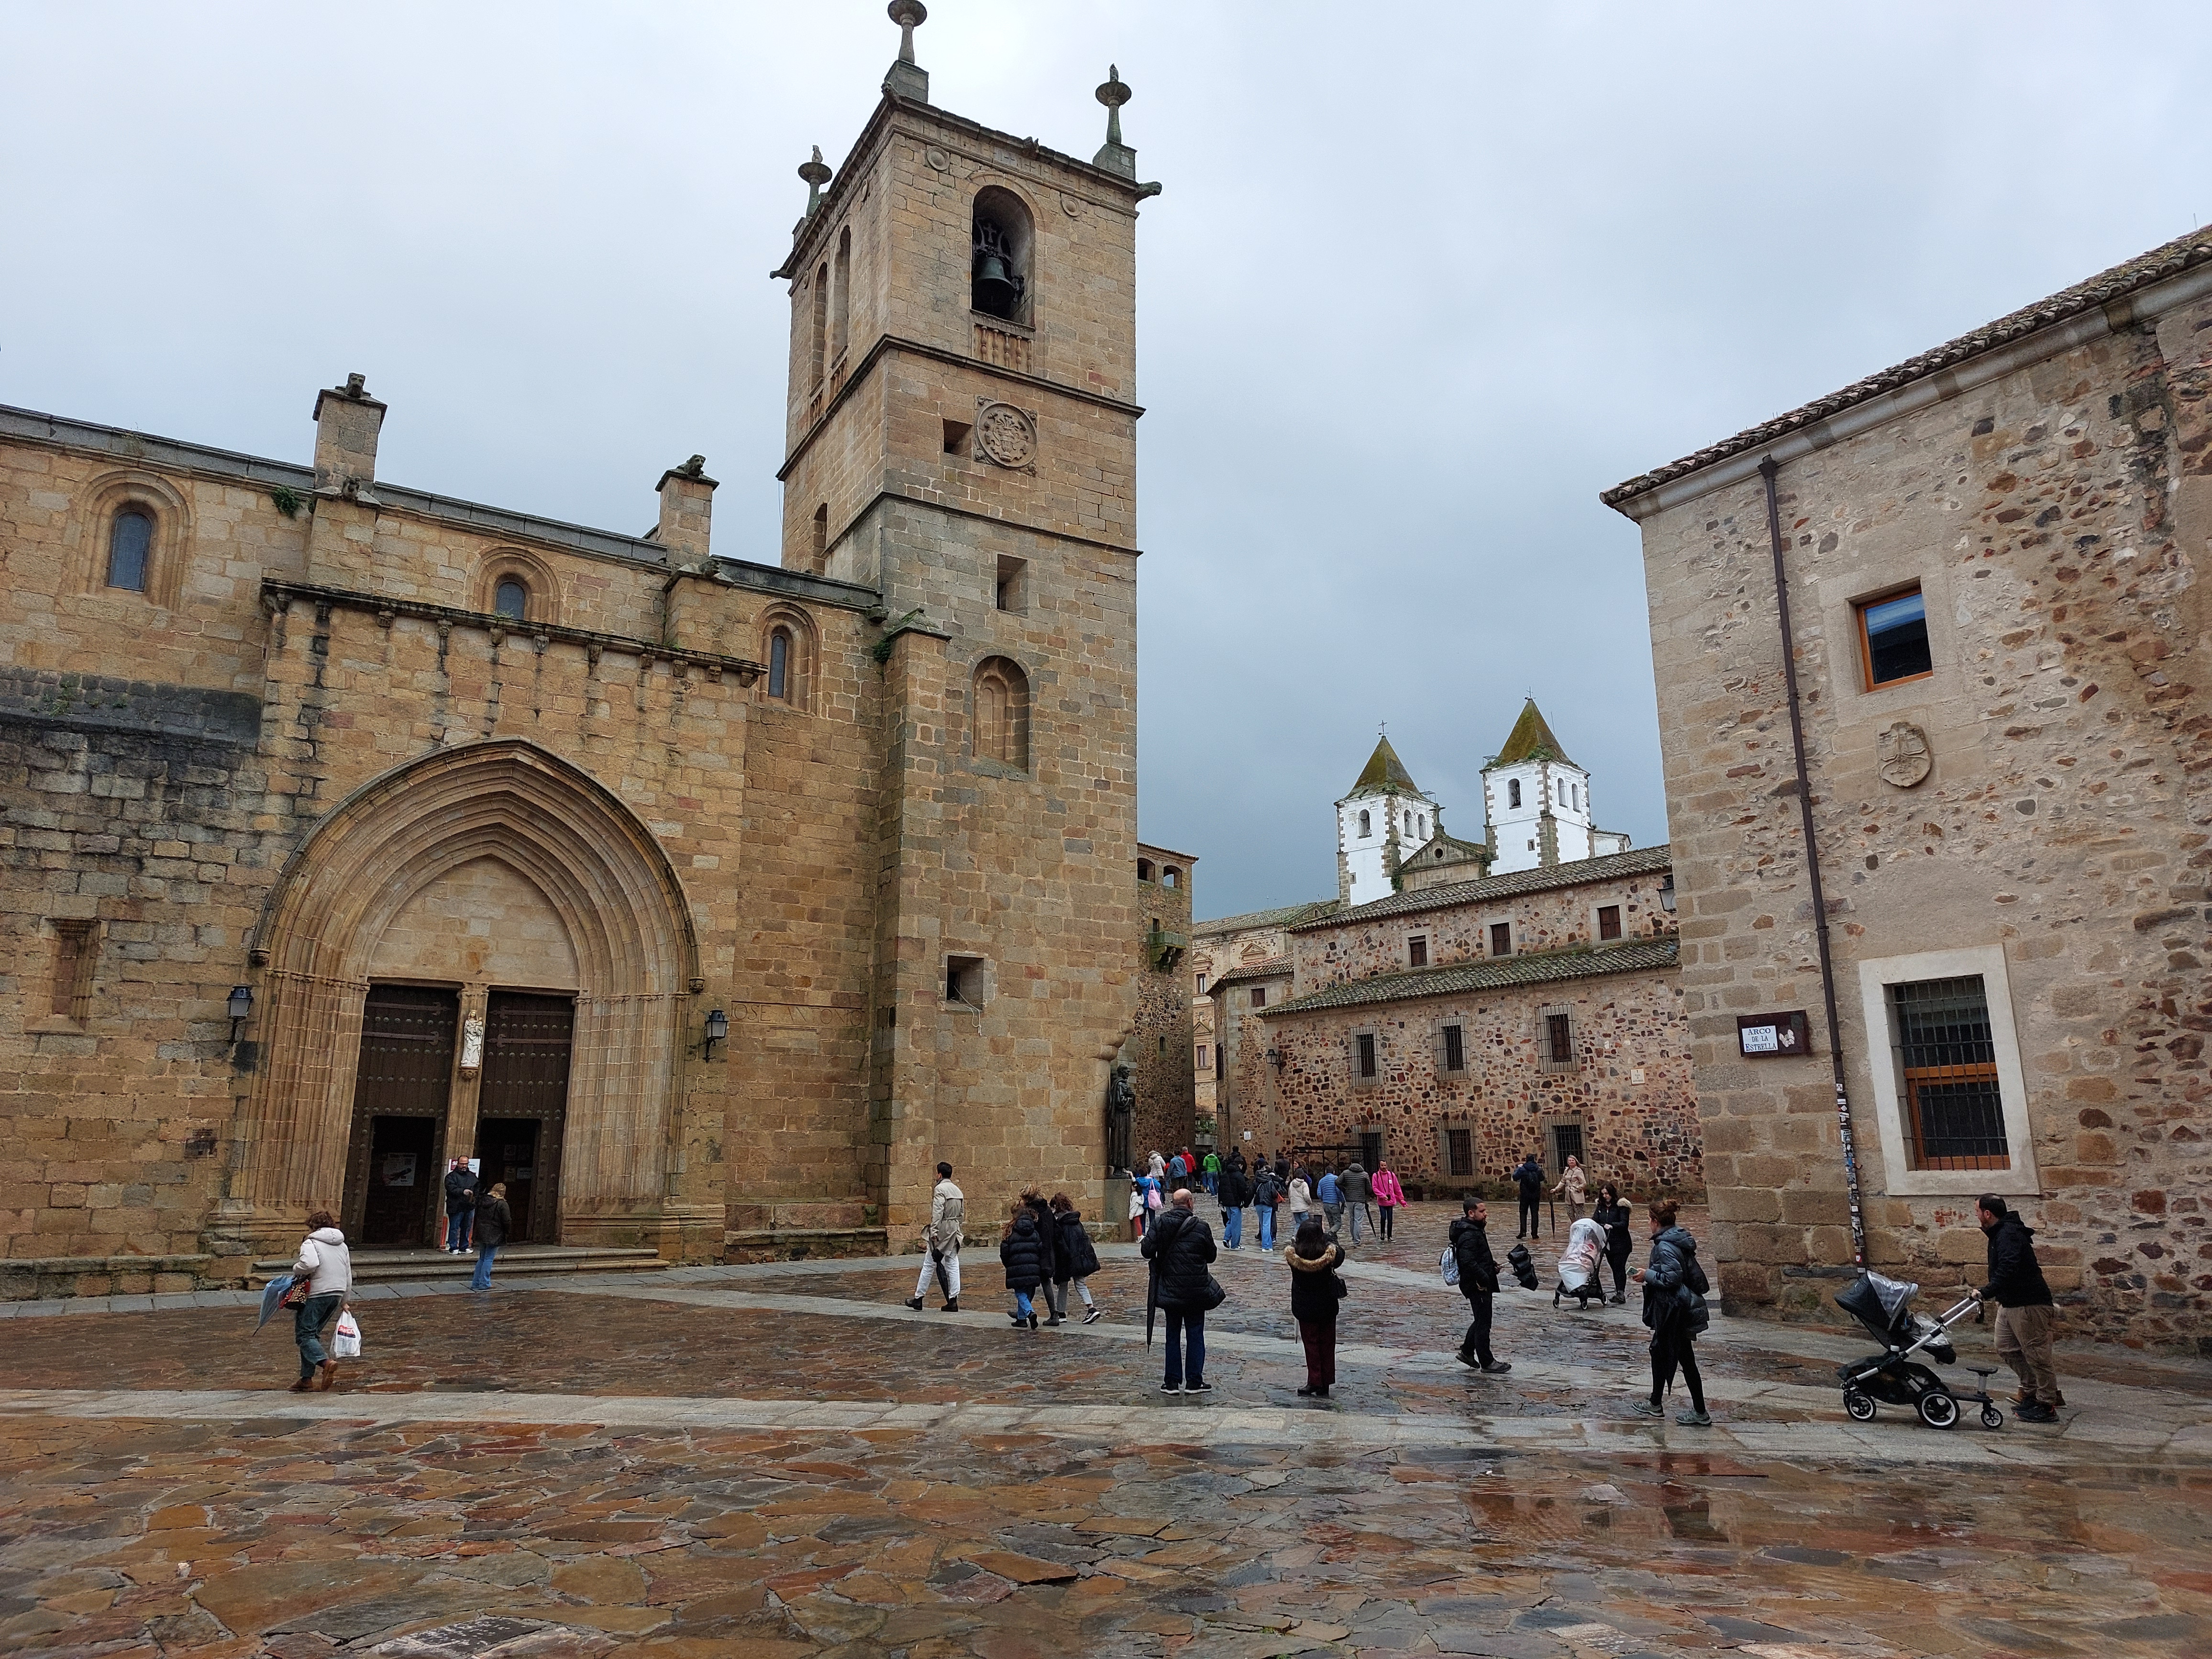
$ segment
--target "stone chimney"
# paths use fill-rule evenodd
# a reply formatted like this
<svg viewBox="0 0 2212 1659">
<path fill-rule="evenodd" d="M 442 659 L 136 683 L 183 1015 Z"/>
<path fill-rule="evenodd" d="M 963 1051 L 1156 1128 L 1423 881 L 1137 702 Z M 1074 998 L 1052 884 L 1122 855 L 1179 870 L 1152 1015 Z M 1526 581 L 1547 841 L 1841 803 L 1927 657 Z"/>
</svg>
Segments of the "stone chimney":
<svg viewBox="0 0 2212 1659">
<path fill-rule="evenodd" d="M 351 374 L 343 386 L 319 392 L 313 414 L 317 427 L 314 460 L 317 492 L 346 498 L 372 500 L 377 441 L 386 405 L 366 394 L 363 374 Z"/>
<path fill-rule="evenodd" d="M 704 474 L 704 456 L 693 455 L 680 467 L 664 472 L 657 487 L 659 496 L 659 518 L 652 538 L 667 550 L 666 559 L 672 566 L 693 566 L 706 561 L 709 553 L 712 495 L 718 483 Z"/>
</svg>

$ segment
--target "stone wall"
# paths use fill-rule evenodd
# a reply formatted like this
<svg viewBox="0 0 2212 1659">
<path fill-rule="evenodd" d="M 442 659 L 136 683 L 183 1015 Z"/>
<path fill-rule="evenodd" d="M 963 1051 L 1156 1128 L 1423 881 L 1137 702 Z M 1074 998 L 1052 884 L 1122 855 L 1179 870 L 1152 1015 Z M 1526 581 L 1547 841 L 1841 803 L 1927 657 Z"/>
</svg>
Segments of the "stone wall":
<svg viewBox="0 0 2212 1659">
<path fill-rule="evenodd" d="M 1778 484 L 1853 1127 L 1873 1265 L 1947 1290 L 1983 1273 L 1973 1193 L 1994 1188 L 2027 1212 L 2069 1330 L 2136 1342 L 2203 1344 L 2212 1269 L 2206 1191 L 2209 865 L 2204 571 L 2212 555 L 2212 303 L 2115 300 L 2076 322 L 1948 371 L 1942 397 L 1857 411 L 1858 431 L 1785 449 Z M 1741 465 L 1625 503 L 1643 529 L 1672 836 L 1682 896 L 1682 983 L 1692 1036 L 1722 1284 L 1730 1304 L 1821 1315 L 1851 1259 L 1850 1218 L 1797 805 L 1763 487 Z M 1882 985 L 1950 971 L 1974 952 L 2000 1022 L 2001 1077 L 2017 1129 L 2008 1169 L 1923 1170 L 1903 1150 Z M 1926 599 L 1933 672 L 1869 691 L 1855 605 L 1917 581 Z M 1815 1054 L 1799 1060 L 1738 1058 L 1737 1016 L 1796 1006 L 1812 1011 Z M 1899 726 L 1918 728 L 1933 766 L 1882 769 Z"/>
<path fill-rule="evenodd" d="M 1186 969 L 1192 901 L 1192 860 L 1187 855 L 1140 845 L 1136 907 L 1145 963 L 1137 981 L 1137 1004 L 1133 1031 L 1123 1051 L 1132 1066 L 1138 1103 L 1132 1131 L 1133 1151 L 1139 1160 L 1155 1149 L 1165 1154 L 1194 1142 L 1198 1130 L 1190 1056 L 1194 1041 L 1191 981 Z M 1176 884 L 1168 885 L 1164 876 L 1169 868 L 1176 872 Z"/>
</svg>

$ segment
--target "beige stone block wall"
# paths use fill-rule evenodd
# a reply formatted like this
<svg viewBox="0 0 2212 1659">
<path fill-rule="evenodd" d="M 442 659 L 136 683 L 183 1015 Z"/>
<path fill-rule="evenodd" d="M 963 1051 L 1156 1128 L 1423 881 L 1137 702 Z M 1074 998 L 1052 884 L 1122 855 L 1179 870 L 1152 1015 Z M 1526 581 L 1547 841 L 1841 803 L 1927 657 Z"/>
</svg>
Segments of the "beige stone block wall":
<svg viewBox="0 0 2212 1659">
<path fill-rule="evenodd" d="M 2203 583 L 2212 522 L 2205 473 L 2209 310 L 2202 304 L 2027 362 L 1996 380 L 1789 463 L 1778 479 L 1820 844 L 1871 1261 L 1945 1289 L 1982 1274 L 1972 1195 L 1915 1195 L 1885 1163 L 1875 1115 L 1875 1070 L 1893 1066 L 1887 1031 L 1864 1029 L 1860 963 L 1969 945 L 2002 951 L 2036 1169 L 1987 1175 L 2027 1213 L 2070 1329 L 2136 1341 L 2201 1343 L 2212 1275 L 2212 1237 L 2205 1234 L 2207 938 Z M 1703 1112 L 1723 1287 L 1735 1303 L 1820 1312 L 1837 1283 L 1804 1274 L 1850 1262 L 1848 1219 L 1796 806 L 1763 494 L 1755 477 L 1663 510 L 1643 524 L 1671 827 L 1681 900 L 1681 977 Z M 1917 580 L 1929 603 L 1933 675 L 1865 690 L 1854 602 Z M 1738 1013 L 1809 1007 L 1820 1054 L 1803 1061 L 1745 1062 L 1734 1053 Z M 1899 720 L 1926 731 L 1934 771 L 1909 789 L 1881 779 L 1876 740 Z"/>
</svg>

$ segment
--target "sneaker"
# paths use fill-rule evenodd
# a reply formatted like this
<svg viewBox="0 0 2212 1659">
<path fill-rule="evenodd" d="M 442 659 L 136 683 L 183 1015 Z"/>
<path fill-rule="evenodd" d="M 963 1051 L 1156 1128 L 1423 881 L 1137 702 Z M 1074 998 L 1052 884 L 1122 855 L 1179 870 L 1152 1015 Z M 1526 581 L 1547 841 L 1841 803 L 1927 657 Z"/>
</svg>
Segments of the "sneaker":
<svg viewBox="0 0 2212 1659">
<path fill-rule="evenodd" d="M 1615 1293 L 1608 1298 L 1610 1303 L 1616 1305 L 1625 1304 L 1626 1301 L 1625 1293 Z"/>
<path fill-rule="evenodd" d="M 1296 1395 L 1302 1397 L 1312 1397 L 1316 1391 L 1310 1387 L 1301 1386 L 1295 1390 Z"/>
<path fill-rule="evenodd" d="M 2015 1392 L 2011 1397 L 2011 1403 L 2016 1407 L 2024 1407 L 2035 1402 L 2034 1397 L 2024 1389 Z M 2053 1405 L 2062 1408 L 2066 1402 L 2061 1391 Z"/>
<path fill-rule="evenodd" d="M 1678 1425 L 1691 1426 L 1711 1426 L 1712 1420 L 1708 1412 L 1701 1410 L 1692 1410 L 1677 1413 L 1674 1419 Z"/>
<path fill-rule="evenodd" d="M 1511 1371 L 1512 1367 L 1510 1362 L 1492 1361 L 1480 1364 L 1480 1370 L 1487 1374 L 1499 1374 Z"/>
<path fill-rule="evenodd" d="M 1471 1353 L 1462 1351 L 1456 1353 L 1455 1357 L 1461 1363 L 1473 1368 L 1480 1369 L 1480 1363 Z"/>
<path fill-rule="evenodd" d="M 1663 1407 L 1647 1400 L 1638 1400 L 1632 1408 L 1638 1416 L 1653 1419 L 1662 1419 L 1665 1414 Z"/>
<path fill-rule="evenodd" d="M 1063 1317 L 1055 1312 L 1042 1322 L 1047 1328 L 1056 1327 L 1066 1322 Z"/>
<path fill-rule="evenodd" d="M 1086 1325 L 1096 1322 L 1103 1317 L 1103 1310 L 1095 1305 L 1088 1309 L 1081 1323 Z"/>
<path fill-rule="evenodd" d="M 2018 1407 L 2014 1414 L 2017 1421 L 2031 1423 L 2054 1423 L 2059 1420 L 2056 1410 L 2038 1401 L 2032 1401 Z"/>
<path fill-rule="evenodd" d="M 1024 1328 L 1027 1322 L 1027 1316 L 1017 1312 L 1011 1312 L 1008 1316 L 1012 1325 L 1018 1328 Z"/>
<path fill-rule="evenodd" d="M 1213 1391 L 1213 1385 L 1209 1382 L 1200 1382 L 1185 1383 L 1182 1391 L 1187 1394 L 1201 1394 Z"/>
<path fill-rule="evenodd" d="M 925 1305 L 923 1300 L 919 1295 L 904 1300 L 903 1305 L 914 1310 L 921 1310 Z"/>
<path fill-rule="evenodd" d="M 957 1313 L 961 1311 L 957 1297 L 948 1299 L 942 1306 L 939 1311 L 951 1313 Z"/>
<path fill-rule="evenodd" d="M 1179 1383 L 1164 1383 L 1160 1387 L 1159 1391 L 1164 1395 L 1176 1395 L 1183 1392 L 1182 1386 Z"/>
</svg>

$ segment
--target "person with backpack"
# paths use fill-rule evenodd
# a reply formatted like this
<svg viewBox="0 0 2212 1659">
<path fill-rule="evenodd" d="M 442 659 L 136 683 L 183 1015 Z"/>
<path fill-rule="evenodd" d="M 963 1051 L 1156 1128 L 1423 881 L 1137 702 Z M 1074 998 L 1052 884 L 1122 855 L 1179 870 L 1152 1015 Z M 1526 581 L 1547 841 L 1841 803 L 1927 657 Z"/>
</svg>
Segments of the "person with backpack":
<svg viewBox="0 0 2212 1659">
<path fill-rule="evenodd" d="M 1066 1322 L 1068 1307 L 1067 1292 L 1070 1281 L 1087 1308 L 1084 1323 L 1095 1322 L 1103 1316 L 1086 1285 L 1087 1278 L 1099 1270 L 1099 1260 L 1091 1239 L 1071 1200 L 1064 1194 L 1055 1194 L 1049 1201 L 1054 1249 L 1053 1277 L 1047 1291 L 1050 1316 L 1046 1323 L 1057 1325 Z"/>
<path fill-rule="evenodd" d="M 1251 1201 L 1252 1191 L 1241 1164 L 1232 1159 L 1229 1166 L 1218 1172 L 1218 1197 L 1223 1214 L 1223 1242 L 1226 1248 L 1234 1250 L 1241 1248 L 1244 1206 Z"/>
<path fill-rule="evenodd" d="M 1388 1243 L 1393 1238 L 1394 1211 L 1406 1203 L 1406 1195 L 1399 1178 L 1386 1160 L 1381 1162 L 1370 1180 L 1378 1212 L 1377 1238 L 1381 1242 Z"/>
<path fill-rule="evenodd" d="M 1274 1250 L 1277 1211 L 1285 1194 L 1284 1185 L 1272 1165 L 1263 1159 L 1259 1164 L 1253 1185 L 1253 1202 L 1256 1208 L 1259 1229 L 1259 1247 L 1264 1252 L 1271 1253 Z"/>
<path fill-rule="evenodd" d="M 1352 1162 L 1339 1178 L 1340 1196 L 1347 1213 L 1351 1243 L 1358 1243 L 1363 1216 L 1372 1224 L 1372 1218 L 1365 1214 L 1372 1193 L 1372 1179 L 1358 1162 Z"/>
<path fill-rule="evenodd" d="M 1152 1263 L 1149 1301 L 1166 1315 L 1166 1358 L 1161 1393 L 1211 1393 L 1213 1386 L 1203 1379 L 1205 1314 L 1217 1302 L 1214 1282 L 1208 1268 L 1218 1255 L 1210 1227 L 1193 1212 L 1193 1194 L 1180 1189 L 1140 1246 L 1141 1255 Z"/>
<path fill-rule="evenodd" d="M 1309 1220 L 1282 1255 L 1292 1271 L 1290 1299 L 1306 1358 L 1307 1383 L 1295 1391 L 1301 1397 L 1328 1398 L 1334 1382 L 1334 1355 L 1338 1306 L 1348 1291 L 1336 1270 L 1346 1259 L 1342 1247 L 1329 1241 L 1320 1225 Z"/>
<path fill-rule="evenodd" d="M 1452 1222 L 1448 1250 L 1455 1268 L 1458 1291 L 1469 1303 L 1470 1322 L 1456 1355 L 1458 1360 L 1486 1374 L 1500 1374 L 1511 1370 L 1510 1363 L 1497 1360 L 1490 1346 L 1493 1296 L 1499 1288 L 1499 1272 L 1486 1237 L 1486 1206 L 1480 1197 L 1469 1194 L 1462 1198 L 1462 1217 Z"/>
<path fill-rule="evenodd" d="M 1610 1182 L 1601 1183 L 1593 1218 L 1605 1231 L 1605 1253 L 1611 1267 L 1615 1290 L 1609 1300 L 1614 1304 L 1626 1304 L 1626 1264 L 1632 1249 L 1632 1211 L 1623 1200 L 1617 1184 Z"/>
<path fill-rule="evenodd" d="M 1651 1254 L 1649 1262 L 1633 1275 L 1644 1289 L 1644 1322 L 1651 1330 L 1652 1388 L 1648 1401 L 1639 1401 L 1635 1408 L 1639 1415 L 1652 1418 L 1664 1417 L 1663 1396 L 1679 1366 L 1691 1395 L 1692 1410 L 1676 1414 L 1675 1422 L 1688 1426 L 1711 1426 L 1693 1347 L 1694 1338 L 1710 1325 L 1710 1314 L 1705 1297 L 1710 1285 L 1697 1258 L 1694 1237 L 1676 1224 L 1677 1207 L 1671 1200 L 1659 1200 L 1650 1206 Z"/>
<path fill-rule="evenodd" d="M 1519 1216 L 1516 1226 L 1516 1239 L 1537 1237 L 1540 1231 L 1540 1212 L 1547 1182 L 1545 1172 L 1537 1153 L 1531 1152 L 1521 1164 L 1510 1172 L 1510 1177 L 1516 1185 L 1519 1196 Z"/>
<path fill-rule="evenodd" d="M 1040 1325 L 1032 1304 L 1032 1293 L 1045 1282 L 1048 1247 L 1041 1236 L 1033 1212 L 1024 1202 L 1013 1205 L 1011 1218 L 1001 1242 L 1000 1252 L 1007 1286 L 1015 1304 L 1010 1317 L 1014 1327 L 1036 1331 Z"/>
</svg>

